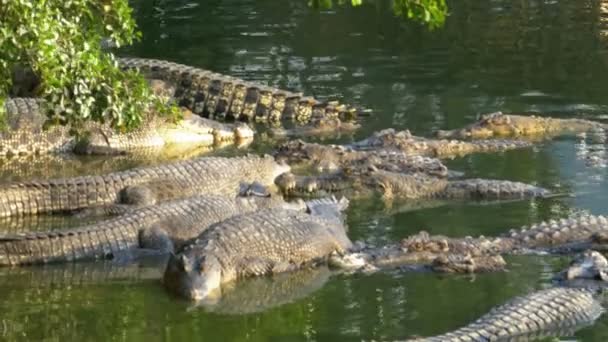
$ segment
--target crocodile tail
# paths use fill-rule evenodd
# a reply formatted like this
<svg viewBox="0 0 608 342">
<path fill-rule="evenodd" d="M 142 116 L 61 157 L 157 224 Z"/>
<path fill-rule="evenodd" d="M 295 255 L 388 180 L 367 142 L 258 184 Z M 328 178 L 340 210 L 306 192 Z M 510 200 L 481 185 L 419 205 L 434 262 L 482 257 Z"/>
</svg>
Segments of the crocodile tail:
<svg viewBox="0 0 608 342">
<path fill-rule="evenodd" d="M 99 177 L 76 177 L 72 178 L 55 179 L 46 181 L 34 181 L 11 183 L 0 186 L 0 217 L 4 217 L 52 212 L 70 211 L 93 206 L 108 204 L 116 201 L 116 191 L 111 191 L 105 184 L 111 182 L 118 189 L 124 188 L 123 179 L 118 177 L 103 179 Z"/>
<path fill-rule="evenodd" d="M 481 200 L 497 200 L 524 199 L 538 197 L 545 198 L 553 195 L 551 191 L 544 188 L 520 182 L 503 180 L 485 179 L 476 178 L 474 179 L 467 179 L 454 181 L 450 181 L 448 185 L 440 195 L 449 198 L 469 198 Z"/>
<path fill-rule="evenodd" d="M 33 264 L 44 264 L 48 263 L 97 258 L 105 258 L 111 256 L 116 256 L 116 253 L 137 247 L 138 241 L 138 234 L 122 225 L 116 225 L 106 229 L 99 227 L 95 229 L 85 228 L 59 231 L 41 232 L 0 236 L 0 266 L 9 266 Z"/>
</svg>

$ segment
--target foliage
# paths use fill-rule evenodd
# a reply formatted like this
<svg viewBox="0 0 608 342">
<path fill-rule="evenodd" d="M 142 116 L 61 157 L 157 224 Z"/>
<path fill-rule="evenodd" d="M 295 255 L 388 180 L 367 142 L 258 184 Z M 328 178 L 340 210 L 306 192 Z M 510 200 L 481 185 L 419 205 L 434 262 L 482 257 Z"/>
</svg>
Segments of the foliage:
<svg viewBox="0 0 608 342">
<path fill-rule="evenodd" d="M 393 5 L 393 11 L 398 16 L 404 17 L 426 23 L 431 29 L 441 27 L 444 25 L 447 13 L 447 6 L 445 0 L 394 0 Z"/>
<path fill-rule="evenodd" d="M 426 24 L 431 29 L 441 27 L 444 25 L 447 14 L 447 6 L 445 0 L 392 0 L 392 4 L 393 12 L 398 16 Z M 352 6 L 359 6 L 363 4 L 364 0 L 309 0 L 309 6 L 320 9 L 331 9 L 335 4 L 340 5 L 350 4 Z M 370 3 L 382 0 L 365 0 L 366 3 Z"/>
<path fill-rule="evenodd" d="M 0 0 L 0 101 L 5 98 L 11 86 L 11 74 L 15 67 L 24 66 L 31 69 L 40 78 L 39 95 L 46 100 L 48 112 L 53 122 L 72 125 L 77 128 L 87 120 L 107 122 L 118 128 L 127 129 L 137 126 L 141 122 L 142 114 L 154 106 L 165 113 L 171 111 L 160 105 L 159 99 L 154 96 L 143 78 L 134 72 L 123 72 L 118 66 L 113 56 L 101 50 L 102 37 L 108 37 L 119 46 L 132 43 L 139 35 L 127 0 Z"/>
</svg>

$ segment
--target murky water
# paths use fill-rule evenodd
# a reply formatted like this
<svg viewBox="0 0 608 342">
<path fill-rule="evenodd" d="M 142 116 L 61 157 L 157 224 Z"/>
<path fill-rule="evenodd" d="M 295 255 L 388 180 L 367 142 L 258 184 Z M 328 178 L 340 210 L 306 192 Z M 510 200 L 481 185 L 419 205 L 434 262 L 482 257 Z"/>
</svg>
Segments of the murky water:
<svg viewBox="0 0 608 342">
<path fill-rule="evenodd" d="M 123 53 L 145 57 L 167 59 L 269 84 L 371 108 L 374 112 L 355 137 L 340 138 L 346 140 L 363 137 L 380 128 L 394 127 L 427 136 L 433 129 L 455 128 L 473 120 L 478 114 L 492 111 L 541 113 L 554 116 L 603 118 L 608 110 L 608 38 L 599 1 L 449 1 L 450 15 L 444 28 L 431 32 L 393 17 L 387 0 L 357 8 L 341 7 L 319 13 L 307 8 L 307 1 L 232 0 L 216 1 L 144 0 L 133 2 L 144 37 L 141 44 Z M 390 340 L 437 334 L 461 326 L 513 296 L 548 286 L 548 279 L 565 261 L 556 258 L 510 257 L 510 272 L 469 277 L 392 272 L 365 276 L 333 275 L 323 269 L 290 277 L 246 283 L 213 307 L 192 307 L 167 295 L 158 283 L 161 262 L 142 265 L 120 266 L 109 262 L 0 271 L 0 340 L 142 340 L 279 341 Z M 563 198 L 496 204 L 453 203 L 417 208 L 386 208 L 373 201 L 356 201 L 348 211 L 351 237 L 378 243 L 393 241 L 422 229 L 453 236 L 502 233 L 507 229 L 580 211 L 607 214 L 608 192 L 605 137 L 559 139 L 530 149 L 495 155 L 477 155 L 448 162 L 451 167 L 472 176 L 501 178 L 534 183 L 573 194 Z M 608 317 L 577 333 L 575 339 L 602 342 L 608 338 Z M 98 159 L 77 164 L 85 170 L 101 170 Z M 58 174 L 82 171 L 69 166 Z M 42 227 L 66 224 L 46 220 Z M 6 172 L 4 180 L 20 177 Z M 121 169 L 140 162 L 116 165 Z M 40 225 L 25 221 L 27 227 Z"/>
</svg>

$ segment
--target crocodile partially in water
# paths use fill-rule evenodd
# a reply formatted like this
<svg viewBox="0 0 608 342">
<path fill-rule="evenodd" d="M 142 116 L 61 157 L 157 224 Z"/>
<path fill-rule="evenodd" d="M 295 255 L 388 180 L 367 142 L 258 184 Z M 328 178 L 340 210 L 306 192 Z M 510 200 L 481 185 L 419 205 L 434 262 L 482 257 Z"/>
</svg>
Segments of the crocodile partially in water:
<svg viewBox="0 0 608 342">
<path fill-rule="evenodd" d="M 256 211 L 265 208 L 289 208 L 295 212 L 304 209 L 303 203 L 286 203 L 281 198 L 252 196 L 231 198 L 224 196 L 198 196 L 135 209 L 113 218 L 99 222 L 70 229 L 56 230 L 45 232 L 30 232 L 8 235 L 0 235 L 0 266 L 8 266 L 65 262 L 76 260 L 99 258 L 125 258 L 144 250 L 150 250 L 165 253 L 171 252 L 197 236 L 211 225 L 235 215 Z"/>
<path fill-rule="evenodd" d="M 468 142 L 464 141 L 431 139 L 413 136 L 407 131 L 396 131 L 392 129 L 387 129 L 375 133 L 363 140 L 347 145 L 320 144 L 307 142 L 297 139 L 282 144 L 276 149 L 275 157 L 286 160 L 294 166 L 299 164 L 309 166 L 319 170 L 335 170 L 347 165 L 353 161 L 371 159 L 369 158 L 388 160 L 392 162 L 399 161 L 401 165 L 409 165 L 413 161 L 424 159 L 428 161 L 438 158 L 452 158 L 473 153 L 488 152 L 501 152 L 514 149 L 530 147 L 531 143 L 514 140 L 488 140 Z M 436 159 L 435 164 L 441 164 Z"/>
<path fill-rule="evenodd" d="M 584 251 L 591 248 L 601 250 L 606 249 L 608 238 L 608 220 L 605 216 L 585 215 L 576 215 L 569 218 L 547 221 L 517 229 L 512 229 L 508 232 L 494 237 L 484 237 L 486 236 L 457 238 L 438 235 L 431 235 L 423 231 L 405 238 L 401 242 L 401 248 L 410 252 L 427 252 L 436 254 L 449 253 L 470 253 L 474 255 L 495 254 L 520 254 L 544 252 L 557 253 L 568 253 Z"/>
<path fill-rule="evenodd" d="M 105 154 L 136 153 L 142 150 L 156 150 L 170 155 L 171 148 L 186 146 L 190 148 L 219 145 L 227 142 L 240 143 L 253 140 L 254 131 L 244 123 L 230 124 L 220 123 L 194 115 L 187 110 L 183 110 L 183 119 L 173 123 L 169 118 L 158 117 L 152 114 L 146 114 L 141 126 L 130 132 L 120 133 L 107 125 L 90 122 L 85 125 L 86 134 L 78 137 L 70 133 L 70 128 L 62 125 L 52 125 L 46 127 L 47 117 L 42 108 L 43 101 L 33 98 L 12 98 L 6 100 L 5 106 L 8 126 L 6 131 L 0 133 L 0 156 L 24 155 L 71 152 L 90 154 Z"/>
<path fill-rule="evenodd" d="M 218 296 L 222 285 L 246 277 L 274 274 L 302 268 L 324 259 L 333 253 L 344 253 L 353 246 L 346 234 L 340 211 L 344 210 L 349 202 L 344 199 L 339 201 L 318 200 L 308 204 L 309 213 L 286 209 L 264 209 L 253 213 L 234 216 L 207 229 L 191 244 L 186 246 L 176 255 L 171 257 L 163 277 L 164 286 L 174 294 L 192 300 L 201 300 Z"/>
<path fill-rule="evenodd" d="M 409 130 L 397 131 L 391 128 L 382 130 L 374 133 L 369 137 L 351 144 L 349 146 L 357 150 L 373 150 L 386 149 L 402 151 L 410 155 L 416 155 L 440 158 L 450 158 L 459 157 L 475 153 L 489 153 L 500 152 L 533 146 L 530 142 L 518 140 L 495 139 L 491 140 L 464 141 L 458 140 L 425 138 L 413 135 Z"/>
<path fill-rule="evenodd" d="M 138 58 L 118 58 L 117 61 L 122 68 L 137 70 L 149 79 L 156 79 L 165 81 L 175 86 L 174 97 L 179 104 L 188 108 L 197 114 L 213 118 L 229 118 L 245 121 L 256 121 L 275 122 L 283 120 L 288 120 L 306 124 L 318 124 L 317 129 L 321 129 L 325 126 L 329 130 L 335 130 L 341 127 L 340 123 L 354 120 L 360 112 L 357 108 L 341 104 L 336 101 L 323 102 L 301 94 L 264 86 L 251 82 L 190 66 L 162 60 Z M 340 119 L 335 122 L 322 121 L 328 119 Z"/>
<path fill-rule="evenodd" d="M 577 330 L 594 323 L 605 311 L 601 294 L 602 289 L 606 287 L 606 280 L 599 275 L 605 273 L 608 261 L 597 252 L 587 252 L 575 260 L 562 274 L 567 275 L 557 281 L 556 286 L 517 297 L 500 306 L 496 307 L 475 321 L 463 327 L 442 335 L 432 337 L 412 339 L 412 341 L 514 341 L 529 341 L 547 337 L 568 336 Z"/>
<path fill-rule="evenodd" d="M 510 137 L 536 139 L 550 138 L 561 135 L 568 134 L 573 134 L 597 130 L 606 130 L 607 126 L 602 123 L 584 119 L 572 118 L 567 119 L 536 116 L 532 115 L 528 116 L 524 115 L 504 114 L 501 112 L 482 115 L 478 121 L 459 129 L 447 130 L 440 130 L 436 132 L 437 137 L 441 138 L 460 139 L 478 139 L 501 138 Z"/>
<path fill-rule="evenodd" d="M 202 194 L 236 195 L 243 183 L 259 182 L 263 185 L 272 185 L 276 177 L 290 169 L 288 165 L 278 163 L 270 156 L 250 156 L 230 158 L 218 157 L 206 157 L 149 167 L 143 167 L 96 176 L 86 176 L 36 181 L 13 182 L 0 185 L 0 216 L 11 216 L 55 212 L 77 211 L 81 209 L 119 204 L 149 205 L 162 201 Z"/>
<path fill-rule="evenodd" d="M 275 183 L 286 195 L 303 196 L 325 196 L 332 193 L 341 193 L 361 197 L 370 196 L 378 192 L 385 200 L 402 199 L 462 199 L 485 200 L 500 200 L 521 199 L 553 196 L 551 191 L 537 186 L 515 181 L 484 179 L 453 179 L 431 175 L 421 172 L 415 172 L 411 173 L 385 170 L 372 166 L 351 168 L 328 174 L 301 176 L 288 172 L 277 177 Z"/>
<path fill-rule="evenodd" d="M 608 219 L 602 216 L 586 215 L 578 215 L 567 219 L 553 220 L 512 230 L 499 236 L 457 237 L 450 237 L 442 235 L 432 235 L 425 231 L 405 237 L 398 243 L 379 247 L 363 245 L 359 248 L 353 248 L 350 254 L 332 257 L 332 263 L 343 268 L 388 268 L 395 267 L 413 269 L 425 268 L 440 272 L 459 273 L 490 272 L 504 269 L 506 264 L 502 256 L 512 254 L 544 254 L 549 253 L 558 254 L 580 252 L 590 249 L 605 250 L 608 245 Z"/>
</svg>

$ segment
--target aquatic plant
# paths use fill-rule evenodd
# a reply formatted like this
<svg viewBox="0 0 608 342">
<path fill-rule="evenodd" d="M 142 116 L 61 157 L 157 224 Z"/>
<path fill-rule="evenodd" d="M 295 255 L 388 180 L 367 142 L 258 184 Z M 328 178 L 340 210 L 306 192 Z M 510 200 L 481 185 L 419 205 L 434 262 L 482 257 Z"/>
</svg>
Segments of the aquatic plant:
<svg viewBox="0 0 608 342">
<path fill-rule="evenodd" d="M 60 1 L 38 0 L 0 0 L 0 114 L 4 119 L 4 100 L 11 89 L 11 76 L 18 70 L 31 70 L 40 79 L 34 95 L 44 98 L 51 122 L 70 125 L 76 129 L 88 120 L 110 123 L 114 127 L 126 130 L 137 126 L 142 121 L 142 114 L 153 106 L 163 113 L 176 113 L 171 108 L 160 105 L 160 100 L 153 95 L 144 78 L 134 72 L 124 72 L 119 68 L 113 55 L 102 50 L 102 40 L 107 37 L 117 46 L 130 44 L 140 37 L 127 0 L 68 0 Z"/>
</svg>

